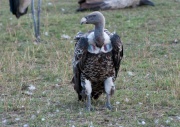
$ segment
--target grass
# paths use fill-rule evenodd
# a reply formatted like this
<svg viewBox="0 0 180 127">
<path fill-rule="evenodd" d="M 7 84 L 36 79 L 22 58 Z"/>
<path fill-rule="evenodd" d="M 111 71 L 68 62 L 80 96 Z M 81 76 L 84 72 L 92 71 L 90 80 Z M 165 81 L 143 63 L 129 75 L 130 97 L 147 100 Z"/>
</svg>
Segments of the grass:
<svg viewBox="0 0 180 127">
<path fill-rule="evenodd" d="M 64 126 L 77 127 L 81 126 L 86 127 L 92 126 L 97 127 L 112 126 L 116 127 L 120 126 L 127 127 L 143 126 L 152 127 L 175 127 L 179 126 L 180 120 L 180 35 L 180 16 L 179 1 L 174 1 L 154 0 L 156 7 L 145 7 L 131 8 L 118 10 L 102 11 L 106 18 L 106 27 L 111 32 L 115 31 L 120 35 L 124 45 L 124 56 L 119 75 L 116 81 L 116 91 L 111 101 L 114 107 L 114 111 L 109 111 L 102 108 L 105 101 L 105 95 L 101 96 L 99 100 L 92 102 L 97 111 L 88 113 L 84 111 L 84 103 L 77 101 L 77 96 L 70 83 L 72 76 L 72 59 L 74 48 L 74 43 L 73 38 L 77 32 L 82 31 L 84 32 L 93 28 L 90 24 L 81 26 L 79 23 L 80 19 L 89 12 L 78 13 L 74 11 L 78 8 L 76 0 L 47 0 L 43 2 L 42 9 L 41 32 L 42 44 L 34 45 L 34 36 L 31 16 L 28 14 L 22 17 L 18 21 L 9 11 L 8 1 L 0 1 L 0 95 L 0 126 L 56 126 Z M 34 85 L 36 89 L 31 92 L 26 89 L 26 86 Z M 70 39 L 61 38 L 64 34 L 70 36 Z M 176 38 L 179 43 L 173 43 Z M 49 1 L 53 5 L 48 5 Z"/>
</svg>

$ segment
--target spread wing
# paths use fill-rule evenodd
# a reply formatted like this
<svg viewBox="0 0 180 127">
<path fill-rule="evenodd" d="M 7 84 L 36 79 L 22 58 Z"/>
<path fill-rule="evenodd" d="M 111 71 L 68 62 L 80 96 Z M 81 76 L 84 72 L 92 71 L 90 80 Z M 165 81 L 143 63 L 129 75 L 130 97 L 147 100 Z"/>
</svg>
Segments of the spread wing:
<svg viewBox="0 0 180 127">
<path fill-rule="evenodd" d="M 74 84 L 74 88 L 75 90 L 78 94 L 79 100 L 83 99 L 82 98 L 81 91 L 82 89 L 80 77 L 82 70 L 84 66 L 84 63 L 86 59 L 86 57 L 88 46 L 88 39 L 84 37 L 82 37 L 82 39 L 81 37 L 77 43 L 76 42 L 75 48 L 73 62 L 73 76 L 72 83 Z"/>
<path fill-rule="evenodd" d="M 113 49 L 112 51 L 113 57 L 112 55 L 115 68 L 116 76 L 116 78 L 120 67 L 120 64 L 123 57 L 123 45 L 121 41 L 119 36 L 117 34 L 113 34 L 112 36 L 111 34 L 111 41 Z"/>
</svg>

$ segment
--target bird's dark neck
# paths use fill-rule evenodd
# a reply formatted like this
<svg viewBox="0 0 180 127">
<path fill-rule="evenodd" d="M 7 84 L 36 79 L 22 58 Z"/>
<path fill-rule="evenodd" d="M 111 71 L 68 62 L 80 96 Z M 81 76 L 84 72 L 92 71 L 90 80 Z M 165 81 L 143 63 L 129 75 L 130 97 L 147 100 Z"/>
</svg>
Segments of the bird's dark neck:
<svg viewBox="0 0 180 127">
<path fill-rule="evenodd" d="M 95 42 L 97 46 L 98 47 L 102 47 L 104 43 L 104 24 L 97 24 L 96 26 L 95 24 L 95 29 L 94 33 L 95 37 Z"/>
</svg>

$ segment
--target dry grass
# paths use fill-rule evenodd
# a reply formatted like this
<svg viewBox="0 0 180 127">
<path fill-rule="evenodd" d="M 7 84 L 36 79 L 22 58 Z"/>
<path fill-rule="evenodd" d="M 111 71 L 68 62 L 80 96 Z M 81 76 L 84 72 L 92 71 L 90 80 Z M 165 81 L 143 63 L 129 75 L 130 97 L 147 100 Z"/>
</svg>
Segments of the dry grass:
<svg viewBox="0 0 180 127">
<path fill-rule="evenodd" d="M 106 28 L 113 32 L 114 30 L 120 35 L 124 45 L 125 51 L 125 55 L 121 67 L 120 74 L 116 81 L 116 92 L 112 100 L 114 108 L 112 112 L 102 108 L 106 97 L 102 96 L 98 101 L 92 101 L 97 111 L 88 113 L 84 111 L 84 104 L 77 101 L 77 96 L 70 82 L 72 75 L 72 67 L 71 65 L 74 45 L 73 38 L 78 31 L 86 31 L 94 27 L 87 25 L 81 26 L 79 23 L 80 18 L 90 12 L 76 13 L 75 10 L 78 6 L 76 0 L 43 0 L 42 11 L 41 37 L 44 41 L 38 45 L 34 45 L 33 40 L 34 40 L 31 16 L 28 14 L 17 20 L 9 11 L 8 1 L 0 1 L 0 94 L 0 126 L 43 126 L 82 126 L 86 127 L 91 126 L 97 127 L 112 126 L 116 127 L 120 126 L 127 127 L 143 126 L 152 127 L 164 127 L 168 126 L 175 127 L 179 126 L 180 118 L 180 24 L 180 11 L 179 6 L 180 2 L 176 0 L 169 1 L 159 0 L 154 0 L 156 7 L 147 7 L 131 8 L 122 10 L 106 11 L 101 11 L 105 16 L 107 21 Z M 36 90 L 30 91 L 25 86 L 35 86 Z M 70 39 L 62 39 L 63 34 L 70 36 Z M 179 43 L 173 43 L 176 38 Z M 48 5 L 49 1 L 53 5 Z"/>
</svg>

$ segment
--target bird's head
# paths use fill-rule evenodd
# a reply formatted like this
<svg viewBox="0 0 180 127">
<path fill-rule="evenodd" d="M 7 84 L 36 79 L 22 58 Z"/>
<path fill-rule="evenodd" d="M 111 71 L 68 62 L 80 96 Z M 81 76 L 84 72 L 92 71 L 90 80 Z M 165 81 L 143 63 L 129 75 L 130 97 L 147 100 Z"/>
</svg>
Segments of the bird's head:
<svg viewBox="0 0 180 127">
<path fill-rule="evenodd" d="M 80 23 L 83 24 L 92 24 L 96 25 L 101 24 L 105 24 L 105 19 L 102 13 L 98 11 L 94 11 L 96 12 L 93 12 L 86 16 L 81 19 Z"/>
</svg>

